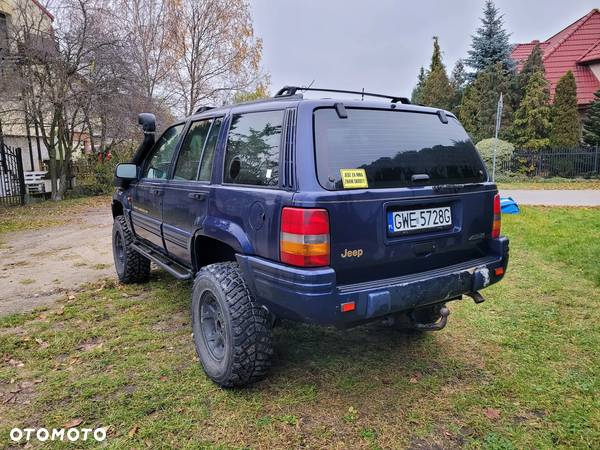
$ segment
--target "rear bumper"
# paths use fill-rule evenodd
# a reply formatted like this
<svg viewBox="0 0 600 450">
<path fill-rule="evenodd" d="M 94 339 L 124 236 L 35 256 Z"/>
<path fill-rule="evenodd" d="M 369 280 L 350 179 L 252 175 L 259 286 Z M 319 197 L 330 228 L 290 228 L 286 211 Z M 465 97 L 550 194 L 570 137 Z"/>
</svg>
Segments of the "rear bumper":
<svg viewBox="0 0 600 450">
<path fill-rule="evenodd" d="M 265 305 L 278 317 L 312 323 L 348 326 L 417 307 L 451 300 L 461 295 L 479 290 L 499 281 L 504 275 L 496 275 L 495 269 L 502 267 L 505 271 L 508 263 L 508 238 L 502 237 L 491 242 L 489 256 L 451 266 L 404 276 L 348 285 L 337 285 L 335 271 L 330 267 L 309 269 L 296 268 L 254 256 L 237 255 L 238 262 L 251 291 L 257 300 Z M 340 304 L 355 301 L 356 309 L 350 312 L 341 312 Z"/>
</svg>

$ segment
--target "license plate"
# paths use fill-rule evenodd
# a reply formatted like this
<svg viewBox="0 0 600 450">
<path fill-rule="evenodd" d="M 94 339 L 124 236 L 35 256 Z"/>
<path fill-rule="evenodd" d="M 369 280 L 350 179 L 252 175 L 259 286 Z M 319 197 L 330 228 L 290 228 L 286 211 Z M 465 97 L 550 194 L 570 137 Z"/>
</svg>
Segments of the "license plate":
<svg viewBox="0 0 600 450">
<path fill-rule="evenodd" d="M 431 208 L 414 210 L 392 211 L 388 211 L 388 231 L 391 233 L 406 233 L 434 229 L 448 228 L 452 226 L 451 206 L 446 207 Z"/>
</svg>

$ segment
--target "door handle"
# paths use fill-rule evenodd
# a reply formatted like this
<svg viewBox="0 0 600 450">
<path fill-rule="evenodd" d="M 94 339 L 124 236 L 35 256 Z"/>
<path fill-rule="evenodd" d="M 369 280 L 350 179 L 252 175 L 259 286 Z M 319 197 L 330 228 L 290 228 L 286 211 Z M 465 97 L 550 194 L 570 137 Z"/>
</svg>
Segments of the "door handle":
<svg viewBox="0 0 600 450">
<path fill-rule="evenodd" d="M 158 196 L 162 195 L 162 190 L 160 189 L 150 189 L 150 193 L 154 195 Z"/>
<path fill-rule="evenodd" d="M 190 198 L 201 201 L 205 200 L 205 199 L 207 195 L 206 193 L 195 192 L 197 193 L 189 193 L 188 196 Z"/>
</svg>

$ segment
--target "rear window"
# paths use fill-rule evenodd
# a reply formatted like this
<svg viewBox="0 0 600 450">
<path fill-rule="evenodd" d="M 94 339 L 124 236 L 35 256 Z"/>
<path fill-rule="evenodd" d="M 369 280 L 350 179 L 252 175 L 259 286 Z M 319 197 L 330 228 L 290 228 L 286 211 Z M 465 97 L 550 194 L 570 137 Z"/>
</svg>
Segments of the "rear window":
<svg viewBox="0 0 600 450">
<path fill-rule="evenodd" d="M 467 134 L 456 119 L 448 116 L 448 123 L 443 124 L 437 114 L 387 110 L 356 109 L 347 108 L 348 118 L 340 119 L 333 108 L 324 108 L 315 110 L 314 117 L 315 145 L 318 179 L 324 188 L 332 190 L 356 187 L 381 188 L 403 187 L 407 186 L 468 183 L 485 181 L 486 177 L 484 166 Z"/>
</svg>

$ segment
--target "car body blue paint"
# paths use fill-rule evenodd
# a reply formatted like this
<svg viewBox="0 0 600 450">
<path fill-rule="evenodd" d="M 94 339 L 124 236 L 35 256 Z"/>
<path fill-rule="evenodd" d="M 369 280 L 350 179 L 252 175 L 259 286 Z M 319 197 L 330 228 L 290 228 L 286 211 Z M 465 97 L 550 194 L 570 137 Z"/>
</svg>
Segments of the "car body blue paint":
<svg viewBox="0 0 600 450">
<path fill-rule="evenodd" d="M 175 152 L 174 161 L 191 122 L 206 118 L 223 117 L 213 165 L 211 182 L 182 181 L 170 180 L 138 180 L 117 191 L 114 201 L 122 204 L 127 218 L 131 215 L 135 237 L 194 270 L 194 239 L 202 235 L 225 243 L 236 252 L 238 261 L 253 295 L 276 315 L 309 322 L 350 325 L 384 315 L 450 299 L 483 287 L 481 270 L 486 269 L 492 274 L 488 279 L 489 285 L 503 278 L 492 273 L 498 267 L 506 268 L 508 261 L 508 242 L 507 238 L 491 239 L 493 198 L 497 191 L 496 184 L 489 182 L 467 185 L 455 192 L 441 192 L 433 186 L 382 189 L 326 190 L 318 183 L 313 132 L 313 113 L 315 108 L 332 107 L 339 99 L 307 100 L 291 99 L 244 104 L 210 110 L 186 119 L 186 128 Z M 258 112 L 269 110 L 295 110 L 295 139 L 293 147 L 293 186 L 280 186 L 268 187 L 223 184 L 224 155 L 232 114 Z M 297 268 L 279 262 L 280 211 L 286 206 L 326 208 L 330 219 L 331 265 L 324 268 Z M 451 228 L 399 236 L 387 234 L 387 214 L 390 208 L 436 207 L 452 205 L 453 224 Z M 392 109 L 425 113 L 437 113 L 434 108 L 366 101 L 344 100 L 345 108 Z M 338 306 L 345 301 L 357 301 L 356 311 L 341 314 Z M 358 249 L 362 250 L 360 258 L 343 258 L 343 253 Z M 194 193 L 204 194 L 202 199 L 191 198 Z M 160 191 L 156 196 L 147 193 L 152 189 Z M 282 146 L 280 164 L 284 164 Z"/>
</svg>

